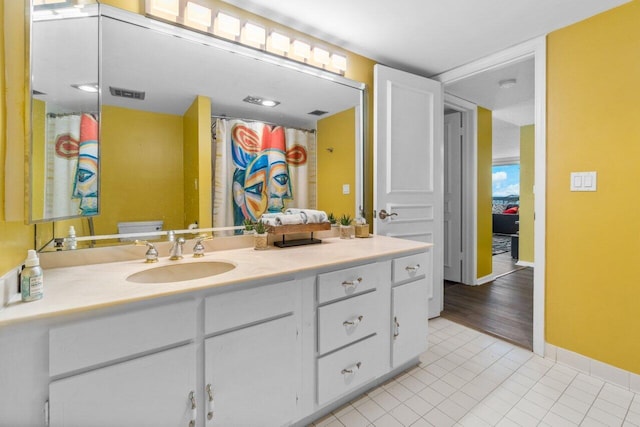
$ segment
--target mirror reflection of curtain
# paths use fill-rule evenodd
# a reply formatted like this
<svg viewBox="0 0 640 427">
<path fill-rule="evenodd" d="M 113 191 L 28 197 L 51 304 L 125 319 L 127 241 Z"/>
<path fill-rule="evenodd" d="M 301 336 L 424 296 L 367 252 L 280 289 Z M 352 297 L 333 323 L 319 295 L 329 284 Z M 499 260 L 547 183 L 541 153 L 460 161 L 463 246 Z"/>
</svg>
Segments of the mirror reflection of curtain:
<svg viewBox="0 0 640 427">
<path fill-rule="evenodd" d="M 98 199 L 98 123 L 95 117 L 89 114 L 49 114 L 47 117 L 45 195 L 44 218 L 55 218 L 82 215 L 92 215 L 97 214 Z"/>
<path fill-rule="evenodd" d="M 234 119 L 217 119 L 216 127 L 215 170 L 213 222 L 215 228 L 232 224 L 241 226 L 244 219 L 258 220 L 264 212 L 280 212 L 288 208 L 316 208 L 316 144 L 314 132 Z"/>
</svg>

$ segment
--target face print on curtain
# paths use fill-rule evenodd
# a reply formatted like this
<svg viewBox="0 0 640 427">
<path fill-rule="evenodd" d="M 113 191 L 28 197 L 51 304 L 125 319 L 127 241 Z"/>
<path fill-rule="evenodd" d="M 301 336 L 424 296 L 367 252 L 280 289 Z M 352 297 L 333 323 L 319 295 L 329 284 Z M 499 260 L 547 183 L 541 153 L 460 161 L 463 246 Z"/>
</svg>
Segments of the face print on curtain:
<svg viewBox="0 0 640 427">
<path fill-rule="evenodd" d="M 263 125 L 261 135 L 246 126 L 236 124 L 232 130 L 232 149 L 233 161 L 236 168 L 233 177 L 233 188 L 234 220 L 235 225 L 241 225 L 244 219 L 258 220 L 263 213 L 281 212 L 285 206 L 285 201 L 293 198 L 292 188 L 289 167 L 305 164 L 307 160 L 307 151 L 297 144 L 290 149 L 286 150 L 284 128 L 279 126 L 272 127 L 268 125 Z"/>
<path fill-rule="evenodd" d="M 287 208 L 315 208 L 315 137 L 314 132 L 269 125 L 261 122 L 249 122 L 236 119 L 217 119 L 215 127 L 215 139 L 213 223 L 216 228 L 232 225 L 241 225 L 246 218 L 256 222 L 265 212 L 280 212 Z"/>
</svg>

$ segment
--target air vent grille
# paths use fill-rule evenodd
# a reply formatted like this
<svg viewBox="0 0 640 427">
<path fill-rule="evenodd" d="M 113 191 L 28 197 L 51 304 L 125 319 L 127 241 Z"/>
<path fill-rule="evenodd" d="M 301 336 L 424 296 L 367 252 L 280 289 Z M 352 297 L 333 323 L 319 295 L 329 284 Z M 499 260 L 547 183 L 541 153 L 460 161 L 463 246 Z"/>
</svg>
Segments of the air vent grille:
<svg viewBox="0 0 640 427">
<path fill-rule="evenodd" d="M 328 113 L 327 111 L 319 110 L 315 110 L 308 113 L 310 115 L 320 116 L 324 115 Z"/>
<path fill-rule="evenodd" d="M 144 100 L 145 98 L 145 92 L 113 87 L 110 86 L 109 89 L 111 95 L 121 97 L 133 99 Z"/>
</svg>

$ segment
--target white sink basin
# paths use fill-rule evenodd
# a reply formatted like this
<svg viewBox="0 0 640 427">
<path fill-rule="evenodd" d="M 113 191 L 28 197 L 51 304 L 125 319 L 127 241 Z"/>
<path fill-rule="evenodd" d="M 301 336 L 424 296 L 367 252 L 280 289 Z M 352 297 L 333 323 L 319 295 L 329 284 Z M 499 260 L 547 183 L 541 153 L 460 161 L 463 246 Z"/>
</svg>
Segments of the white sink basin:
<svg viewBox="0 0 640 427">
<path fill-rule="evenodd" d="M 127 281 L 138 283 L 166 283 L 191 280 L 212 276 L 224 273 L 234 269 L 235 265 L 227 262 L 219 261 L 205 261 L 203 262 L 181 263 L 156 267 L 133 274 L 127 277 Z"/>
</svg>

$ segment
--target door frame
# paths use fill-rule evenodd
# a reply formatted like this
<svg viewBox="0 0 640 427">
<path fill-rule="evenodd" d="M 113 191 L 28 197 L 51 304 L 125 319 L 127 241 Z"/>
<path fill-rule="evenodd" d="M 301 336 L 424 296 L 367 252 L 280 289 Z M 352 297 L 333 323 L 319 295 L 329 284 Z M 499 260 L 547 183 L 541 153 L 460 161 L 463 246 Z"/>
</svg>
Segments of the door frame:
<svg viewBox="0 0 640 427">
<path fill-rule="evenodd" d="M 477 105 L 468 101 L 444 92 L 444 106 L 452 109 L 462 114 L 463 130 L 462 163 L 462 183 L 461 187 L 462 197 L 462 227 L 461 231 L 462 237 L 462 283 L 466 285 L 480 285 L 476 277 L 477 273 L 477 217 L 476 213 L 477 205 L 477 128 Z"/>
<path fill-rule="evenodd" d="M 534 272 L 533 295 L 533 352 L 544 357 L 545 339 L 545 287 L 546 203 L 546 34 L 536 38 L 432 77 L 446 85 L 488 70 L 527 58 L 534 58 L 535 75 L 534 79 L 535 85 L 535 140 L 534 219 Z M 477 188 L 473 187 L 471 190 L 477 199 Z M 474 259 L 477 258 L 475 246 L 473 249 Z"/>
</svg>

